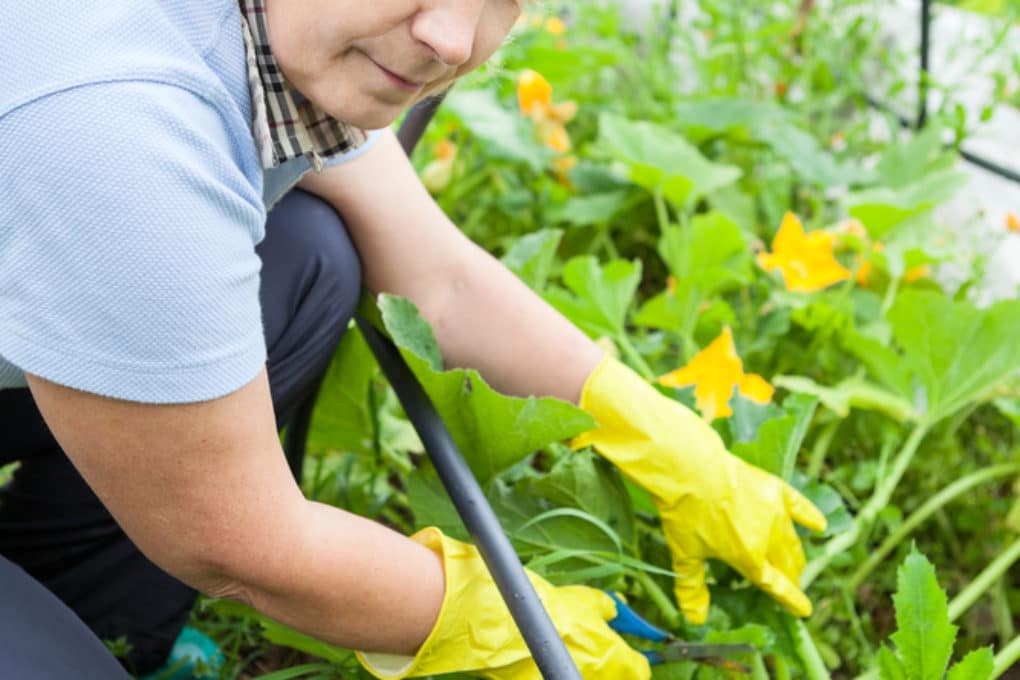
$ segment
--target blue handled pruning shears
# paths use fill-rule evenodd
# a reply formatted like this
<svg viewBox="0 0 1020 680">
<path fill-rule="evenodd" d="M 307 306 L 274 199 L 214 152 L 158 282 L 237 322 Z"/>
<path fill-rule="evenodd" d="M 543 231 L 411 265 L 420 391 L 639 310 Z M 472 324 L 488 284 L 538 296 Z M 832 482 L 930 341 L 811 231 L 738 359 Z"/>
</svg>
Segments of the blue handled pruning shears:
<svg viewBox="0 0 1020 680">
<path fill-rule="evenodd" d="M 629 607 L 619 595 L 609 592 L 617 606 L 617 616 L 607 623 L 613 630 L 653 642 L 666 643 L 662 650 L 645 650 L 641 652 L 653 666 L 678 661 L 691 661 L 710 665 L 738 673 L 751 673 L 751 668 L 741 663 L 725 658 L 726 656 L 750 654 L 755 652 L 756 648 L 750 644 L 718 643 L 701 643 L 679 640 L 645 620 Z"/>
</svg>

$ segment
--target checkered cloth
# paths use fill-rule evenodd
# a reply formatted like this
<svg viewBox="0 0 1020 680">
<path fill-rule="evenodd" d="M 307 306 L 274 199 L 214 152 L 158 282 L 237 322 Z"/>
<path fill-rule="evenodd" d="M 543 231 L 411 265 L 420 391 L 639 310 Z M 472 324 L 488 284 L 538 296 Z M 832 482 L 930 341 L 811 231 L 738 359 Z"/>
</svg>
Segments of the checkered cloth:
<svg viewBox="0 0 1020 680">
<path fill-rule="evenodd" d="M 262 165 L 268 169 L 300 156 L 308 156 L 313 169 L 320 171 L 331 157 L 344 154 L 362 145 L 368 138 L 364 130 L 337 120 L 308 100 L 291 87 L 280 69 L 270 48 L 263 0 L 240 0 L 248 71 L 248 79 L 253 105 L 253 130 Z"/>
</svg>

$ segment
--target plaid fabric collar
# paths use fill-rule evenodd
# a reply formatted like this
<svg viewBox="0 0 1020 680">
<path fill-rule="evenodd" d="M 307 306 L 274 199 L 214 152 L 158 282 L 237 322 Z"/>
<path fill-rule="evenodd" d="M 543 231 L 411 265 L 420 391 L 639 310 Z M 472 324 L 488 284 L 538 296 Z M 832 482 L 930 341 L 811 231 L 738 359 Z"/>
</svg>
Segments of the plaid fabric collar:
<svg viewBox="0 0 1020 680">
<path fill-rule="evenodd" d="M 275 167 L 289 160 L 306 155 L 316 171 L 321 170 L 325 160 L 356 148 L 365 142 L 366 134 L 364 130 L 337 120 L 304 98 L 288 84 L 270 49 L 263 0 L 240 0 L 248 73 L 248 81 L 253 107 L 253 130 L 262 165 L 266 169 Z"/>
</svg>

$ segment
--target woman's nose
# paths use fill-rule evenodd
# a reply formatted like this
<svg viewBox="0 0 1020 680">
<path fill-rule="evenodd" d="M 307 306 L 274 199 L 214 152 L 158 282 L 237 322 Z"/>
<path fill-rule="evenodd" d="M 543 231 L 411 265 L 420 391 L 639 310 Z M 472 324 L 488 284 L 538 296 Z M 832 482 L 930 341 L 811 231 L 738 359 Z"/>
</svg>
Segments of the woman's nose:
<svg viewBox="0 0 1020 680">
<path fill-rule="evenodd" d="M 425 3 L 426 7 L 419 12 L 413 20 L 412 29 L 413 37 L 429 47 L 443 63 L 452 66 L 459 66 L 468 62 L 474 51 L 476 37 L 481 19 L 485 0 L 438 0 L 437 2 Z"/>
</svg>

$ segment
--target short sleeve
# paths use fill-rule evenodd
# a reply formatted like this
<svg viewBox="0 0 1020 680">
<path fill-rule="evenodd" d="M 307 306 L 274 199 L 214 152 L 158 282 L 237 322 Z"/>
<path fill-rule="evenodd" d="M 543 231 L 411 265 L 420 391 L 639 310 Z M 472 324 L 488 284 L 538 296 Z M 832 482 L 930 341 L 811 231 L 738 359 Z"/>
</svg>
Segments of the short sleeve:
<svg viewBox="0 0 1020 680">
<path fill-rule="evenodd" d="M 200 402 L 232 392 L 253 379 L 265 362 L 265 351 L 258 294 L 260 261 L 253 248 L 263 235 L 265 214 L 261 201 L 260 176 L 253 173 L 235 124 L 210 101 L 187 90 L 165 83 L 129 81 L 86 85 L 45 96 L 0 117 L 0 357 L 23 370 L 62 385 L 115 398 L 152 403 Z"/>
<path fill-rule="evenodd" d="M 263 193 L 263 203 L 271 210 L 307 173 L 312 172 L 312 165 L 307 156 L 299 156 L 266 171 L 264 176 Z M 331 157 L 325 160 L 323 166 L 326 168 L 344 164 L 357 158 L 373 148 L 385 131 L 381 129 L 368 132 L 365 142 L 351 150 Z"/>
</svg>

